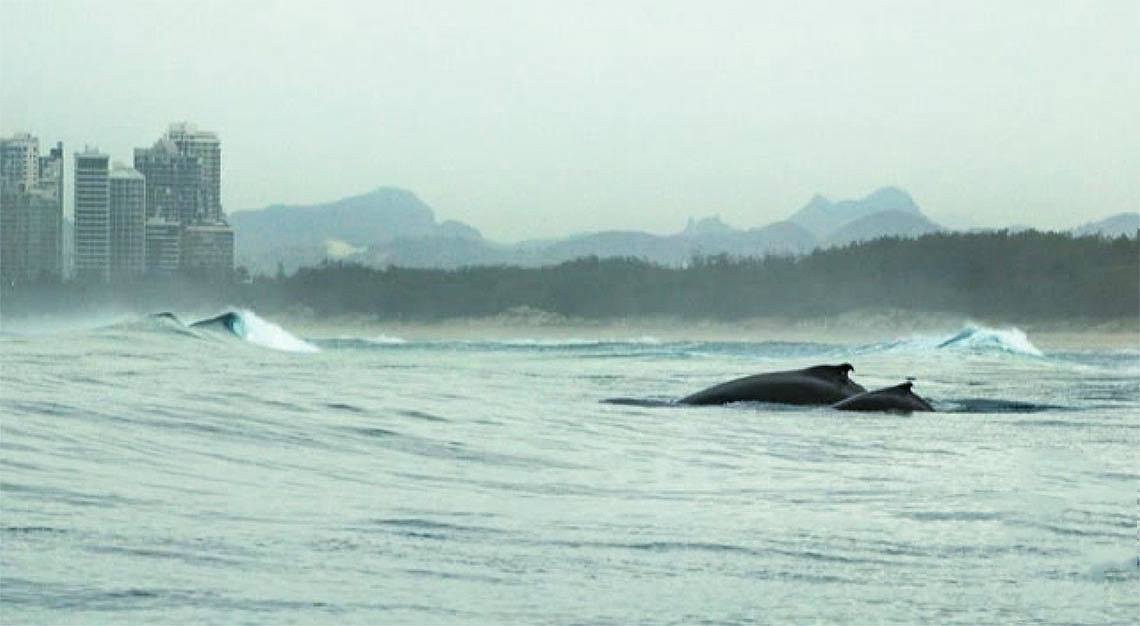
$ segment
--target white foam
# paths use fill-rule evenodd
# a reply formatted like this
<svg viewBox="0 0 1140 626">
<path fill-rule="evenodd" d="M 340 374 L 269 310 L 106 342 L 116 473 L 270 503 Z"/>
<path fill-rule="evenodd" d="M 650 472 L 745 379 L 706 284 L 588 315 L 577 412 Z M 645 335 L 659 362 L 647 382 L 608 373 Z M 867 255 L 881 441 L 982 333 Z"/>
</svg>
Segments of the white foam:
<svg viewBox="0 0 1140 626">
<path fill-rule="evenodd" d="M 362 339 L 366 342 L 379 345 L 398 345 L 408 343 L 405 339 L 398 337 L 381 334 L 374 337 Z"/>
<path fill-rule="evenodd" d="M 236 312 L 241 316 L 242 326 L 239 334 L 244 340 L 260 346 L 283 351 L 311 353 L 319 352 L 319 348 L 293 335 L 277 324 L 264 320 L 251 311 L 247 310 L 240 310 Z"/>
<path fill-rule="evenodd" d="M 970 324 L 966 326 L 953 336 L 940 343 L 938 347 L 943 348 L 963 347 L 974 350 L 979 349 L 985 350 L 989 349 L 1036 356 L 1043 356 L 1042 352 L 1030 342 L 1025 332 L 1015 327 L 1004 329 L 989 328 Z"/>
<path fill-rule="evenodd" d="M 1015 327 L 1003 329 L 991 328 L 974 324 L 967 324 L 962 329 L 948 336 L 915 336 L 863 347 L 858 352 L 878 352 L 944 350 L 972 352 L 1001 352 L 1040 357 L 1044 354 L 1031 343 L 1024 331 Z"/>
<path fill-rule="evenodd" d="M 611 339 L 601 338 L 594 339 L 582 338 L 522 338 L 498 340 L 493 340 L 486 343 L 522 347 L 585 347 L 607 345 L 658 345 L 662 343 L 660 339 L 650 336 L 644 336 L 635 338 L 615 338 Z"/>
</svg>

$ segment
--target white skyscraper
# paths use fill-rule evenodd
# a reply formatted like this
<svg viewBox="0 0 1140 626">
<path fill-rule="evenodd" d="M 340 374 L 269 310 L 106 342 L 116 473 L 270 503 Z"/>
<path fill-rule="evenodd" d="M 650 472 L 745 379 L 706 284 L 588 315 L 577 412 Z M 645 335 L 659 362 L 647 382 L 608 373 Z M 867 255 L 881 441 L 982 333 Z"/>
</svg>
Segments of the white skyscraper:
<svg viewBox="0 0 1140 626">
<path fill-rule="evenodd" d="M 108 281 L 110 276 L 110 207 L 108 171 L 108 156 L 88 147 L 84 152 L 75 154 L 75 268 L 79 280 Z"/>
<path fill-rule="evenodd" d="M 220 195 L 221 151 L 218 136 L 213 132 L 199 130 L 193 125 L 184 122 L 170 125 L 165 138 L 177 146 L 179 153 L 197 159 L 201 169 L 200 180 L 202 199 L 202 223 L 220 223 L 223 219 Z"/>
<path fill-rule="evenodd" d="M 146 266 L 150 273 L 169 273 L 175 268 L 181 273 L 211 280 L 227 279 L 233 275 L 233 232 L 225 220 L 220 193 L 221 157 L 220 142 L 216 133 L 200 130 L 187 122 L 171 124 L 165 135 L 149 148 L 135 148 L 134 166 L 146 179 Z"/>
<path fill-rule="evenodd" d="M 146 221 L 145 198 L 145 179 L 139 172 L 117 162 L 109 175 L 110 221 L 110 272 L 113 280 L 132 280 L 140 278 L 145 271 L 145 225 Z"/>
<path fill-rule="evenodd" d="M 39 138 L 27 133 L 21 133 L 0 140 L 0 183 L 10 190 L 17 190 L 22 191 L 29 190 L 35 186 L 38 180 L 39 146 Z"/>
<path fill-rule="evenodd" d="M 0 274 L 6 283 L 59 279 L 63 273 L 62 252 L 63 200 L 63 148 L 60 142 L 45 156 L 40 155 L 38 138 L 24 132 L 9 138 L 0 139 Z"/>
</svg>

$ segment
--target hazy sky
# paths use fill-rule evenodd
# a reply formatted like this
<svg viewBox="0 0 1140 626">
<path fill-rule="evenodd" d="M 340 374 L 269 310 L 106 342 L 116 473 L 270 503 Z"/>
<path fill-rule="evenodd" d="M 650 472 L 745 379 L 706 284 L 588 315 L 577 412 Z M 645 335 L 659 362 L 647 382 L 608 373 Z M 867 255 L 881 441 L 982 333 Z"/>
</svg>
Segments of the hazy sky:
<svg viewBox="0 0 1140 626">
<path fill-rule="evenodd" d="M 757 226 L 786 216 L 818 192 L 833 198 L 857 197 L 885 184 L 906 188 L 933 219 L 955 226 L 1022 223 L 1046 227 L 1068 226 L 1140 205 L 1140 1 L 842 2 L 461 2 L 83 2 L 0 0 L 0 134 L 31 130 L 46 144 L 61 138 L 71 149 L 90 143 L 129 163 L 133 147 L 150 145 L 173 120 L 187 120 L 219 133 L 223 143 L 223 203 L 227 211 L 334 199 L 387 184 L 412 189 L 444 218 L 464 220 L 502 241 L 614 227 L 676 232 L 689 216 L 716 214 L 737 227 Z"/>
</svg>

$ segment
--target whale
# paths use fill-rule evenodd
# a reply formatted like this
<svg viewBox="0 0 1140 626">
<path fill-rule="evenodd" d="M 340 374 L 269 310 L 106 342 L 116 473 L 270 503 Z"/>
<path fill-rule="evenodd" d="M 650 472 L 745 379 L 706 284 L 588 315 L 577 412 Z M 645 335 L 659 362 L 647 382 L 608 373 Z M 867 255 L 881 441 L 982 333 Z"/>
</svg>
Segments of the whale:
<svg viewBox="0 0 1140 626">
<path fill-rule="evenodd" d="M 879 412 L 931 412 L 935 410 L 927 401 L 912 392 L 913 383 L 909 381 L 901 384 L 855 395 L 840 401 L 832 405 L 834 409 L 846 411 Z"/>
<path fill-rule="evenodd" d="M 863 387 L 852 381 L 848 375 L 855 368 L 847 362 L 839 365 L 819 365 L 803 369 L 763 373 L 732 380 L 700 391 L 678 400 L 678 404 L 695 405 L 715 405 L 747 401 L 799 405 L 831 405 L 866 391 Z"/>
</svg>

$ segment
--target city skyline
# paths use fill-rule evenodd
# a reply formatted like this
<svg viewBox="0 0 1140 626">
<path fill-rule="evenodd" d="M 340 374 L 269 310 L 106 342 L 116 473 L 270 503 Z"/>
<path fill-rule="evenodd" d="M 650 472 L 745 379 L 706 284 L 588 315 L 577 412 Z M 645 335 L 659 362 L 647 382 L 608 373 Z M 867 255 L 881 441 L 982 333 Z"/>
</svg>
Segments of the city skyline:
<svg viewBox="0 0 1140 626">
<path fill-rule="evenodd" d="M 1140 50 L 1130 30 L 1140 17 L 1136 3 L 861 3 L 856 6 L 723 4 L 704 9 L 679 3 L 514 7 L 507 16 L 484 5 L 430 3 L 413 7 L 335 5 L 326 11 L 294 4 L 102 6 L 89 18 L 84 3 L 6 4 L 0 71 L 25 89 L 6 90 L 0 100 L 2 135 L 23 130 L 61 138 L 68 147 L 95 143 L 118 159 L 172 119 L 191 119 L 225 137 L 229 156 L 219 174 L 228 181 L 220 199 L 227 212 L 326 201 L 389 185 L 413 190 L 445 218 L 478 224 L 490 238 L 507 241 L 621 227 L 668 233 L 691 216 L 716 215 L 743 226 L 767 223 L 819 194 L 856 198 L 886 184 L 908 189 L 936 221 L 953 227 L 1022 224 L 1054 229 L 1137 208 L 1140 189 L 1140 132 L 1132 107 L 1140 98 L 1140 78 L 1133 62 Z M 76 62 L 75 54 L 99 46 L 107 60 L 96 67 Z M 58 50 L 39 49 L 31 43 L 55 39 L 72 42 Z M 70 103 L 86 102 L 81 116 Z"/>
<path fill-rule="evenodd" d="M 76 279 L 84 283 L 135 282 L 148 278 L 168 279 L 177 274 L 228 280 L 234 272 L 234 236 L 221 206 L 221 143 L 217 134 L 180 121 L 169 125 L 166 133 L 150 148 L 135 148 L 134 168 L 89 145 L 71 153 L 73 165 L 70 178 L 66 168 L 64 144 L 58 141 L 47 155 L 41 155 L 39 136 L 28 133 L 0 136 L 0 266 L 5 284 Z M 64 199 L 72 195 L 72 220 L 64 218 Z M 69 178 L 71 194 L 64 193 Z"/>
</svg>

